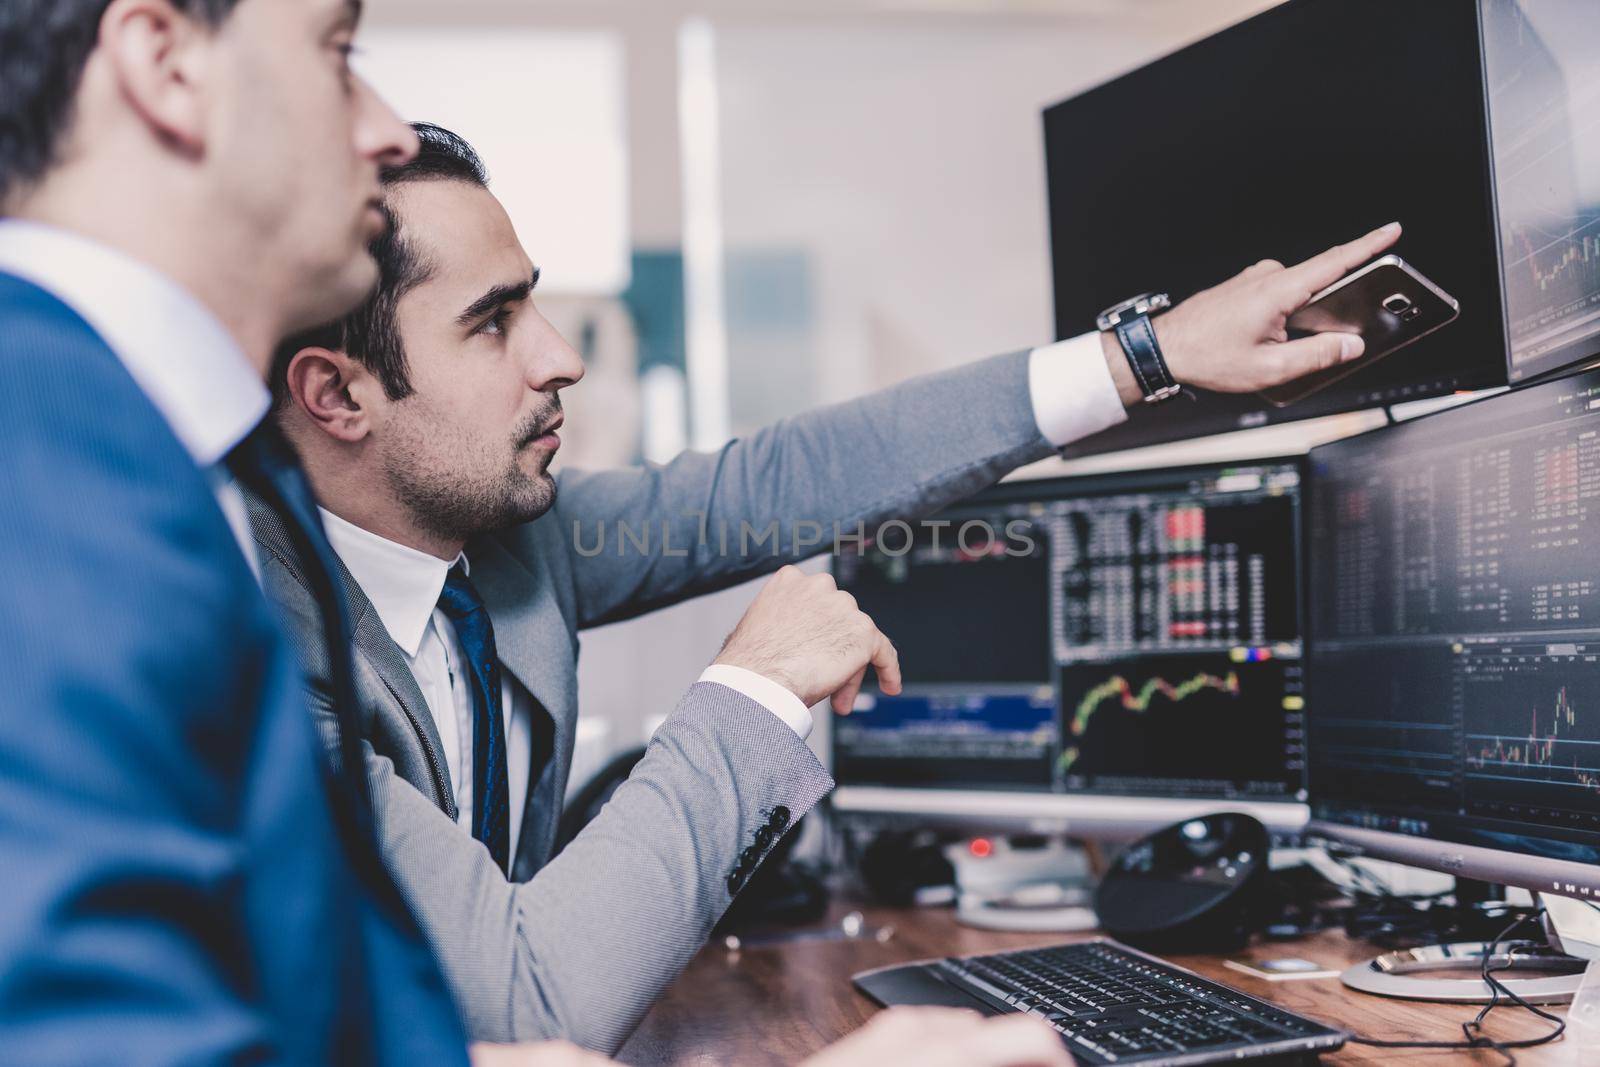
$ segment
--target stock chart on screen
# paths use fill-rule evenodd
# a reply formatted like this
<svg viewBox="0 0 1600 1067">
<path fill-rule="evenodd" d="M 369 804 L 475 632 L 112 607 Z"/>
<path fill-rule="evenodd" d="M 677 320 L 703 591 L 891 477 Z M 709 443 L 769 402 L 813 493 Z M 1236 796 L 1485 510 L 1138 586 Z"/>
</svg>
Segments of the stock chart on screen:
<svg viewBox="0 0 1600 1067">
<path fill-rule="evenodd" d="M 1510 379 L 1515 383 L 1600 354 L 1600 14 L 1593 0 L 1482 0 L 1484 47 L 1510 349 Z"/>
<path fill-rule="evenodd" d="M 1313 451 L 1308 681 L 1316 697 L 1309 726 L 1312 797 L 1319 817 L 1482 844 L 1536 825 L 1575 835 L 1600 832 L 1600 586 L 1593 562 L 1600 557 L 1600 375 L 1589 372 Z"/>
<path fill-rule="evenodd" d="M 834 724 L 835 774 L 844 783 L 1291 799 L 1299 797 L 1303 777 L 1298 462 L 1273 462 L 1003 484 L 940 517 L 937 523 L 836 560 L 835 575 L 899 647 L 907 689 L 895 697 L 869 690 L 853 713 Z M 968 526 L 1000 535 L 963 546 L 957 534 Z"/>
</svg>

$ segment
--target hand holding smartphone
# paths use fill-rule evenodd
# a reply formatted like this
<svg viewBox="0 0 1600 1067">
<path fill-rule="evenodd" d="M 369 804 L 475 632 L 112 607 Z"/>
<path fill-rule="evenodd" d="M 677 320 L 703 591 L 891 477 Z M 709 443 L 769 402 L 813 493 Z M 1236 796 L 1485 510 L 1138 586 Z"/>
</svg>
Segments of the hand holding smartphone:
<svg viewBox="0 0 1600 1067">
<path fill-rule="evenodd" d="M 1279 408 L 1294 404 L 1453 321 L 1460 314 L 1458 301 L 1398 256 L 1390 254 L 1376 260 L 1315 295 L 1307 305 L 1288 318 L 1290 338 L 1321 332 L 1358 333 L 1366 344 L 1366 353 L 1359 359 L 1259 392 L 1268 402 Z"/>
</svg>

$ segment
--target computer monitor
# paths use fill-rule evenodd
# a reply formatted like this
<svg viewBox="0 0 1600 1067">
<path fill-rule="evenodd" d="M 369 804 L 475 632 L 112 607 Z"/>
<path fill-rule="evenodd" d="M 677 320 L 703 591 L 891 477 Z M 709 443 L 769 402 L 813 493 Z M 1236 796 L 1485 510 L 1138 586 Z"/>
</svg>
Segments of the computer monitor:
<svg viewBox="0 0 1600 1067">
<path fill-rule="evenodd" d="M 867 690 L 851 714 L 833 721 L 834 809 L 1001 830 L 1013 827 L 1116 839 L 1211 810 L 1244 810 L 1285 831 L 1303 827 L 1299 523 L 1303 458 L 1000 484 L 919 525 L 888 524 L 866 550 L 835 557 L 835 577 L 897 645 L 906 684 L 898 696 Z"/>
<path fill-rule="evenodd" d="M 1600 355 L 1600 13 L 1592 0 L 1482 0 L 1483 42 L 1501 243 L 1512 383 L 1524 381 Z"/>
<path fill-rule="evenodd" d="M 1357 846 L 1374 856 L 1488 882 L 1583 898 L 1600 898 L 1600 431 L 1600 373 L 1586 372 L 1315 448 L 1309 478 L 1308 757 L 1313 833 Z"/>
<path fill-rule="evenodd" d="M 1396 251 L 1460 302 L 1461 316 L 1445 328 L 1289 407 L 1276 408 L 1257 395 L 1199 394 L 1199 400 L 1135 412 L 1128 422 L 1074 445 L 1069 455 L 1103 452 L 1505 384 L 1507 374 L 1495 221 L 1492 207 L 1477 0 L 1293 0 L 1046 110 L 1044 121 L 1057 334 L 1065 338 L 1093 329 L 1097 312 L 1139 292 L 1166 290 L 1177 299 L 1220 282 L 1263 257 L 1294 262 L 1397 218 L 1407 228 Z"/>
</svg>

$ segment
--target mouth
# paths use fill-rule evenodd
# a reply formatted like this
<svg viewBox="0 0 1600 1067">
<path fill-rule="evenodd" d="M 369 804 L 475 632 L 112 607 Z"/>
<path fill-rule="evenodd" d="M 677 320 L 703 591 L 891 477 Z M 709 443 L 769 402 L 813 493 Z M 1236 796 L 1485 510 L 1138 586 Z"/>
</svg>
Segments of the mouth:
<svg viewBox="0 0 1600 1067">
<path fill-rule="evenodd" d="M 561 439 L 557 432 L 564 424 L 564 416 L 559 416 L 548 425 L 530 436 L 523 443 L 523 448 L 534 447 L 545 449 L 553 452 L 559 449 L 561 445 Z"/>
</svg>

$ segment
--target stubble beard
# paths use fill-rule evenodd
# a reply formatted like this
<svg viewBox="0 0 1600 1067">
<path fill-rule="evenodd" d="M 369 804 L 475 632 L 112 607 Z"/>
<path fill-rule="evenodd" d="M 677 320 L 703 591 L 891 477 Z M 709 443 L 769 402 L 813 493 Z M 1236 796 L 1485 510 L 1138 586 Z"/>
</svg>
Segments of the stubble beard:
<svg viewBox="0 0 1600 1067">
<path fill-rule="evenodd" d="M 452 449 L 435 435 L 430 443 L 418 438 L 401 442 L 386 455 L 383 473 L 390 493 L 410 515 L 415 526 L 430 537 L 463 543 L 476 536 L 532 522 L 553 508 L 558 490 L 545 460 L 537 473 L 530 474 L 522 467 L 530 427 L 523 427 L 510 457 L 487 474 L 488 462 L 478 464 L 438 457 L 459 457 L 469 453 L 468 449 Z"/>
</svg>

